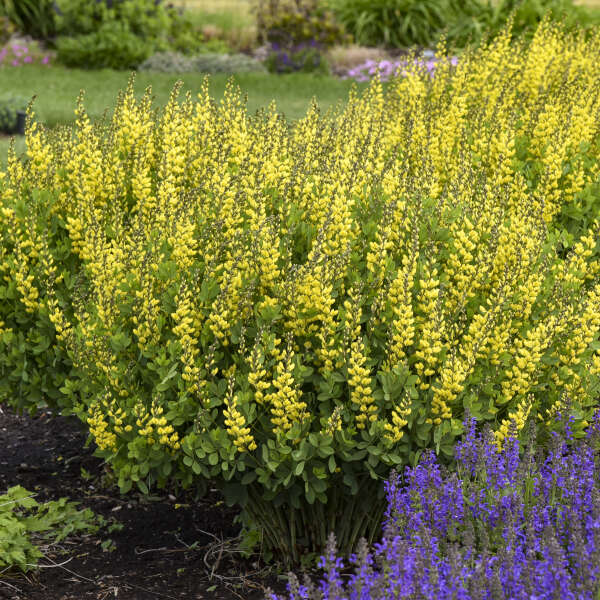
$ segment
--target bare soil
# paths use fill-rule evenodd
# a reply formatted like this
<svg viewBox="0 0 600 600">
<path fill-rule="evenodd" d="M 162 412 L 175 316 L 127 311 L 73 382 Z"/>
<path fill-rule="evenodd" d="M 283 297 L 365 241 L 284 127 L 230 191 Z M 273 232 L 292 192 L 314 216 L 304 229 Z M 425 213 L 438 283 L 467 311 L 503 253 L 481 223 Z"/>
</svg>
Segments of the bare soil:
<svg viewBox="0 0 600 600">
<path fill-rule="evenodd" d="M 267 586 L 281 593 L 285 586 L 281 580 L 257 558 L 244 560 L 235 551 L 235 539 L 239 533 L 239 526 L 233 522 L 237 511 L 227 507 L 215 490 L 199 500 L 185 494 L 178 497 L 168 494 L 146 498 L 140 494 L 121 496 L 114 484 L 106 488 L 108 469 L 101 460 L 93 455 L 93 448 L 85 448 L 86 437 L 77 418 L 53 417 L 46 412 L 34 417 L 17 415 L 8 408 L 0 406 L 0 493 L 17 484 L 35 493 L 37 501 L 54 500 L 65 496 L 111 521 L 124 525 L 120 531 L 103 531 L 62 543 L 63 552 L 53 551 L 40 561 L 42 568 L 26 576 L 16 573 L 0 578 L 0 600 L 143 600 L 166 599 L 263 600 Z M 103 549 L 101 544 L 109 539 L 112 551 Z"/>
</svg>

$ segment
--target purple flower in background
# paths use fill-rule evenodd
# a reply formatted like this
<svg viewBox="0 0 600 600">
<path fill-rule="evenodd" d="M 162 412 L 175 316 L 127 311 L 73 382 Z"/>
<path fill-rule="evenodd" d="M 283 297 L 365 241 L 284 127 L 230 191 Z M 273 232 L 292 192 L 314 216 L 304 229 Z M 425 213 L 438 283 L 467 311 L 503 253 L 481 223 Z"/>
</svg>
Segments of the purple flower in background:
<svg viewBox="0 0 600 600">
<path fill-rule="evenodd" d="M 17 67 L 27 65 L 31 65 L 36 63 L 47 65 L 50 61 L 50 55 L 41 51 L 37 45 L 21 45 L 17 43 L 15 44 L 8 44 L 0 48 L 0 66 L 9 64 L 13 67 Z"/>
<path fill-rule="evenodd" d="M 360 65 L 348 70 L 342 78 L 346 79 L 350 78 L 360 82 L 367 81 L 377 74 L 382 81 L 387 81 L 392 77 L 397 76 L 408 77 L 410 63 L 406 60 L 386 60 L 376 61 L 369 59 Z M 429 76 L 433 76 L 436 68 L 439 62 L 432 53 L 423 53 L 423 56 L 429 60 L 415 59 L 414 65 L 419 68 L 424 69 Z M 458 57 L 453 56 L 448 62 L 451 66 L 455 67 L 458 63 Z"/>
</svg>

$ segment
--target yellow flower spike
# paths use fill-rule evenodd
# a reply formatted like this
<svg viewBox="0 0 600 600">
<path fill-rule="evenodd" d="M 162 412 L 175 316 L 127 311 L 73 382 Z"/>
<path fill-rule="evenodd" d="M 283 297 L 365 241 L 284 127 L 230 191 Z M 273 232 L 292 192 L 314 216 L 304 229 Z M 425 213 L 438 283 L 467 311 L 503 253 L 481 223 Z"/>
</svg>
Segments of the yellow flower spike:
<svg viewBox="0 0 600 600">
<path fill-rule="evenodd" d="M 104 450 L 116 451 L 117 447 L 116 442 L 116 436 L 113 432 L 109 431 L 109 425 L 101 408 L 101 403 L 96 403 L 95 405 L 89 407 L 87 421 L 90 431 L 99 449 Z"/>
<path fill-rule="evenodd" d="M 403 257 L 402 265 L 388 290 L 388 303 L 393 315 L 390 321 L 390 335 L 388 354 L 385 365 L 385 369 L 391 369 L 405 358 L 407 349 L 413 344 L 416 329 L 416 325 L 413 313 L 413 306 L 412 295 L 417 266 L 417 249 L 413 243 L 409 253 Z"/>
<path fill-rule="evenodd" d="M 294 423 L 302 423 L 311 417 L 306 411 L 307 405 L 301 400 L 302 393 L 294 379 L 293 373 L 294 369 L 294 353 L 291 342 L 288 340 L 287 346 L 275 369 L 273 384 L 275 391 L 264 395 L 264 403 L 271 407 L 273 430 L 276 436 L 290 429 Z"/>
<path fill-rule="evenodd" d="M 510 412 L 507 419 L 503 419 L 499 429 L 494 432 L 498 452 L 502 452 L 503 442 L 508 436 L 512 425 L 516 434 L 522 430 L 526 422 L 532 408 L 533 400 L 531 396 L 528 396 L 519 403 L 514 411 Z"/>
<path fill-rule="evenodd" d="M 377 419 L 377 413 L 378 409 L 372 394 L 370 370 L 366 368 L 367 356 L 359 325 L 362 313 L 359 303 L 359 294 L 351 290 L 350 295 L 352 302 L 348 304 L 345 327 L 349 336 L 350 346 L 347 359 L 348 383 L 351 392 L 350 399 L 353 405 L 359 409 L 356 418 L 356 428 L 364 429 L 368 421 L 373 421 Z"/>
<path fill-rule="evenodd" d="M 176 310 L 171 316 L 176 324 L 173 328 L 173 332 L 179 339 L 182 349 L 181 360 L 183 367 L 182 378 L 189 383 L 189 388 L 192 393 L 198 392 L 202 381 L 201 374 L 201 370 L 197 363 L 200 352 L 198 346 L 198 340 L 201 323 L 197 321 L 196 324 L 192 316 L 194 313 L 192 301 L 192 290 L 184 284 L 175 298 Z"/>
<path fill-rule="evenodd" d="M 250 434 L 251 428 L 246 426 L 246 421 L 242 414 L 238 411 L 238 397 L 234 392 L 234 379 L 230 376 L 227 395 L 225 399 L 225 408 L 223 412 L 225 418 L 224 422 L 228 433 L 233 439 L 233 444 L 240 453 L 254 450 L 257 446 L 252 435 Z"/>
<path fill-rule="evenodd" d="M 419 388 L 426 391 L 430 386 L 429 378 L 437 372 L 436 368 L 439 362 L 438 356 L 445 344 L 441 342 L 445 328 L 439 302 L 440 294 L 438 272 L 428 260 L 423 267 L 422 275 L 420 279 L 420 291 L 418 295 L 418 308 L 421 316 L 416 320 L 420 327 L 420 334 L 415 355 L 421 360 L 414 365 L 419 377 Z"/>
</svg>

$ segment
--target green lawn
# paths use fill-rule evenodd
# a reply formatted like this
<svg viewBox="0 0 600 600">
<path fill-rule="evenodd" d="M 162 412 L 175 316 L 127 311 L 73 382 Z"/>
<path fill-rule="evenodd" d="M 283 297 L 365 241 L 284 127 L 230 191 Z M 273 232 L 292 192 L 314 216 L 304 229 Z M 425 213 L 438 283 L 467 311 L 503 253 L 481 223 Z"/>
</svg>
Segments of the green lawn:
<svg viewBox="0 0 600 600">
<path fill-rule="evenodd" d="M 112 110 L 118 91 L 126 87 L 130 73 L 107 70 L 87 71 L 59 67 L 26 66 L 26 67 L 0 69 L 0 89 L 27 97 L 37 95 L 34 106 L 38 120 L 50 127 L 73 122 L 77 96 L 81 89 L 85 90 L 85 107 L 92 118 L 100 118 L 106 109 Z M 323 110 L 346 98 L 353 83 L 333 78 L 299 74 L 281 76 L 251 73 L 238 75 L 233 78 L 248 97 L 248 108 L 251 113 L 275 100 L 278 108 L 289 120 L 295 120 L 304 115 L 311 99 L 315 96 Z M 195 95 L 199 91 L 204 75 L 198 73 L 178 75 L 158 73 L 139 72 L 136 76 L 136 88 L 140 96 L 148 85 L 152 86 L 157 106 L 164 105 L 174 84 L 180 78 L 184 83 L 182 94 L 189 90 Z M 229 75 L 213 75 L 211 79 L 211 95 L 217 99 L 221 97 Z M 4 168 L 9 141 L 5 136 L 0 141 L 0 166 Z M 24 139 L 17 139 L 17 151 L 22 152 L 24 148 Z"/>
</svg>

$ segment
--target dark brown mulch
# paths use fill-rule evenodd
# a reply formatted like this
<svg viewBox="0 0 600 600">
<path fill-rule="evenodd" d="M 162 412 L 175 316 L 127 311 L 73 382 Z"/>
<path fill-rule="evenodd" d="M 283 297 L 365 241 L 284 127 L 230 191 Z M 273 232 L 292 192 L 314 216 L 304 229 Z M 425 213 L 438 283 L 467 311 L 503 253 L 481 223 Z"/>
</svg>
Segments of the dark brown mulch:
<svg viewBox="0 0 600 600">
<path fill-rule="evenodd" d="M 138 600 L 171 599 L 258 600 L 263 598 L 267 586 L 282 592 L 284 584 L 256 558 L 244 560 L 232 550 L 234 544 L 220 543 L 233 540 L 239 533 L 239 526 L 233 522 L 236 511 L 225 506 L 216 490 L 196 501 L 190 496 L 176 498 L 168 495 L 149 500 L 138 494 L 123 496 L 114 487 L 102 488 L 107 472 L 103 461 L 93 456 L 92 448 L 84 449 L 86 436 L 76 418 L 53 417 L 45 412 L 35 417 L 20 416 L 0 405 L 0 493 L 17 484 L 35 493 L 38 501 L 51 500 L 66 496 L 107 519 L 123 524 L 122 530 L 85 536 L 62 546 L 68 550 L 67 554 L 48 555 L 40 564 L 65 563 L 62 567 L 43 568 L 32 574 L 0 578 L 0 600 Z M 105 551 L 101 546 L 110 537 L 113 551 Z M 176 502 L 185 505 L 175 509 Z"/>
</svg>

